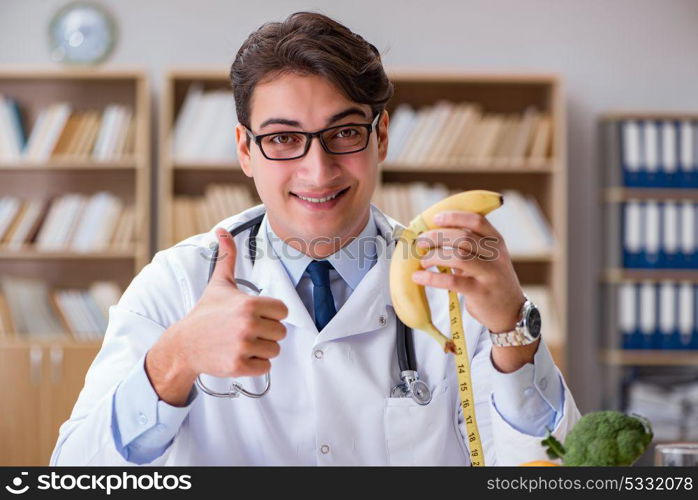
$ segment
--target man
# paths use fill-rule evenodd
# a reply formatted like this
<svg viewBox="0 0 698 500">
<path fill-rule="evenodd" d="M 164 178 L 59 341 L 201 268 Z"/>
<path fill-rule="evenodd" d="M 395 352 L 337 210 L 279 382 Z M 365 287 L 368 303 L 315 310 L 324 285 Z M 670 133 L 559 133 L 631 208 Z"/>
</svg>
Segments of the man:
<svg viewBox="0 0 698 500">
<path fill-rule="evenodd" d="M 320 14 L 296 13 L 281 23 L 265 24 L 245 41 L 232 65 L 231 78 L 239 121 L 236 131 L 238 155 L 243 173 L 253 178 L 263 204 L 220 222 L 211 232 L 195 236 L 157 254 L 133 281 L 111 312 L 104 344 L 87 375 L 85 385 L 69 421 L 62 426 L 51 464 L 158 464 L 199 465 L 470 464 L 453 355 L 447 355 L 424 332 L 413 332 L 417 370 L 433 396 L 427 406 L 391 393 L 399 373 L 396 357 L 396 319 L 389 296 L 387 273 L 395 223 L 369 204 L 378 179 L 378 166 L 387 154 L 389 119 L 385 107 L 393 92 L 375 47 L 340 24 Z M 414 280 L 427 286 L 436 325 L 447 333 L 449 320 L 444 288 L 461 293 L 477 415 L 487 465 L 512 464 L 546 457 L 539 440 L 549 427 L 561 440 L 580 415 L 541 338 L 529 339 L 518 346 L 493 346 L 491 334 L 509 332 L 517 325 L 526 302 L 502 238 L 483 216 L 462 212 L 445 212 L 438 223 L 445 229 L 424 233 L 422 243 L 431 248 Z M 198 375 L 207 388 L 225 393 L 237 379 L 251 392 L 263 392 L 265 374 L 271 375 L 272 389 L 260 398 L 220 399 L 203 393 L 195 384 Z M 495 237 L 498 258 L 486 260 L 453 247 L 465 238 Z M 207 282 L 211 243 L 219 244 L 214 271 Z M 434 272 L 438 264 L 457 270 L 451 276 Z M 232 236 L 229 232 L 242 226 L 253 228 Z"/>
</svg>

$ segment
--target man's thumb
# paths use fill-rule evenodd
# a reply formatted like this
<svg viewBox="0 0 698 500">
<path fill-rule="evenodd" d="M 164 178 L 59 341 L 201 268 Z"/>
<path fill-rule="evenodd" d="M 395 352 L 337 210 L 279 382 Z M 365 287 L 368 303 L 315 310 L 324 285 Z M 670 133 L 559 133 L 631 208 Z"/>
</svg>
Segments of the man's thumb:
<svg viewBox="0 0 698 500">
<path fill-rule="evenodd" d="M 217 228 L 216 232 L 218 243 L 218 252 L 215 264 L 215 268 L 212 275 L 211 280 L 225 281 L 235 286 L 235 264 L 237 251 L 235 243 L 230 233 L 223 228 Z"/>
</svg>

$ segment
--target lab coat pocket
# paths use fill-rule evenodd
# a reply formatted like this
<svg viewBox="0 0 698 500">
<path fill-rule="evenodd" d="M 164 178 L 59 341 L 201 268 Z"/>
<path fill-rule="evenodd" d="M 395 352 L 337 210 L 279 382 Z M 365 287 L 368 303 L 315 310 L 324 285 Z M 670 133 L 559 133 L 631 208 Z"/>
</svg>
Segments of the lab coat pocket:
<svg viewBox="0 0 698 500">
<path fill-rule="evenodd" d="M 411 398 L 386 398 L 384 422 L 388 460 L 390 465 L 456 465 L 464 463 L 463 453 L 453 426 L 453 414 L 452 399 L 448 393 L 448 382 L 445 378 L 432 389 L 432 399 L 428 405 L 421 406 Z"/>
</svg>

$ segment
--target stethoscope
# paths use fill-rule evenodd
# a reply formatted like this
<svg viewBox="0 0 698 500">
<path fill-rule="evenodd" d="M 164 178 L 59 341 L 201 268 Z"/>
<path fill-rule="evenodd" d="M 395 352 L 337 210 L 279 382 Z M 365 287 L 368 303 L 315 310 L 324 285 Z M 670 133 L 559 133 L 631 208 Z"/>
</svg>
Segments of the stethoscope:
<svg viewBox="0 0 698 500">
<path fill-rule="evenodd" d="M 401 381 L 391 389 L 391 398 L 410 397 L 417 403 L 421 405 L 427 405 L 431 400 L 431 391 L 426 383 L 420 379 L 416 367 L 412 330 L 396 317 L 396 349 Z M 265 373 L 265 389 L 261 392 L 257 393 L 246 390 L 241 383 L 234 381 L 227 392 L 219 392 L 206 387 L 199 374 L 196 380 L 197 387 L 208 395 L 221 398 L 237 398 L 240 394 L 252 398 L 259 398 L 265 395 L 271 388 L 270 373 Z M 244 231 L 249 229 L 248 250 L 253 266 L 257 257 L 256 238 L 265 214 L 262 214 L 230 230 L 230 236 L 234 237 Z M 209 269 L 208 279 L 210 282 L 218 257 L 218 245 L 216 244 L 213 248 Z M 246 280 L 235 278 L 236 283 L 245 287 L 257 294 L 262 292 L 254 284 Z"/>
</svg>

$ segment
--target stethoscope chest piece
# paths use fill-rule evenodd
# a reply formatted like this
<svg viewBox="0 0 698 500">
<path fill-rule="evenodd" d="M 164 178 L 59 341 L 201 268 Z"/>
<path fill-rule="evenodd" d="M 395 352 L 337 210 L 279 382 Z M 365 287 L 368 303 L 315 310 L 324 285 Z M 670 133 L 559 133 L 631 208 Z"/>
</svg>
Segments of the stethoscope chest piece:
<svg viewBox="0 0 698 500">
<path fill-rule="evenodd" d="M 391 392 L 391 397 L 395 398 L 404 397 L 411 397 L 418 405 L 427 405 L 431 400 L 431 391 L 426 383 L 418 379 L 417 371 L 407 370 L 400 373 L 402 382 L 396 385 Z"/>
</svg>

